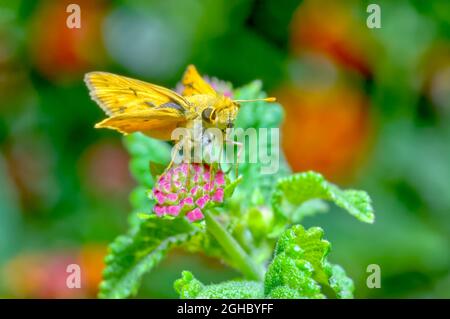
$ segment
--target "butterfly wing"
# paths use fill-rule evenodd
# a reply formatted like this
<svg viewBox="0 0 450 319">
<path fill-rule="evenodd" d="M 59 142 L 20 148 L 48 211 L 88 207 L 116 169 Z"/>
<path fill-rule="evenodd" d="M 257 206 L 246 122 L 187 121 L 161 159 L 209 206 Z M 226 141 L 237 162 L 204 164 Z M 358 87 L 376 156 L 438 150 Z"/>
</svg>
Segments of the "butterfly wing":
<svg viewBox="0 0 450 319">
<path fill-rule="evenodd" d="M 129 112 L 142 111 L 168 103 L 178 104 L 180 109 L 189 110 L 189 104 L 183 97 L 172 91 L 166 88 L 145 82 L 106 72 L 90 72 L 85 75 L 85 81 L 90 91 L 90 95 L 93 100 L 97 102 L 107 115 L 123 114 Z"/>
<path fill-rule="evenodd" d="M 189 103 L 185 98 L 170 90 L 163 87 L 137 80 L 105 72 L 92 72 L 85 75 L 85 81 L 89 89 L 92 99 L 97 102 L 109 117 L 96 125 L 97 128 L 108 128 L 113 129 L 125 134 L 140 131 L 157 138 L 166 139 L 170 139 L 170 132 L 175 128 L 185 122 L 190 112 L 191 107 Z"/>
<path fill-rule="evenodd" d="M 165 140 L 169 140 L 172 131 L 179 126 L 183 126 L 186 120 L 184 116 L 174 109 L 166 108 L 159 109 L 152 109 L 148 110 L 131 112 L 123 114 L 114 115 L 100 122 L 95 125 L 96 128 L 107 128 L 119 131 L 124 134 L 132 133 L 138 131 L 153 137 Z"/>
<path fill-rule="evenodd" d="M 184 88 L 182 95 L 185 96 L 189 96 L 201 94 L 213 95 L 217 95 L 216 91 L 200 76 L 196 69 L 194 65 L 189 65 L 186 70 L 183 76 L 182 81 Z"/>
</svg>

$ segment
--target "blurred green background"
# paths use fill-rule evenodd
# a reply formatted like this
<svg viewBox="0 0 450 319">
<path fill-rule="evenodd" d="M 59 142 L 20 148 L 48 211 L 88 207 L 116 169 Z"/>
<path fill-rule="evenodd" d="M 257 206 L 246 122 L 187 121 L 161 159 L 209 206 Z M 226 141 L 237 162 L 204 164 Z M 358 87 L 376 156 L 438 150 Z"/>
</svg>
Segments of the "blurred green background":
<svg viewBox="0 0 450 319">
<path fill-rule="evenodd" d="M 85 72 L 96 70 L 114 72 L 174 88 L 187 64 L 194 63 L 201 72 L 232 82 L 237 87 L 259 77 L 267 91 L 278 98 L 285 108 L 282 142 L 289 162 L 295 171 L 316 170 L 340 185 L 365 189 L 373 198 L 377 219 L 375 225 L 363 225 L 343 214 L 326 214 L 307 219 L 307 226 L 322 226 L 332 245 L 331 260 L 343 265 L 356 284 L 356 298 L 411 298 L 450 297 L 450 44 L 450 1 L 375 1 L 381 8 L 381 29 L 369 29 L 366 25 L 368 1 L 286 0 L 211 0 L 150 1 L 138 0 L 98 1 L 49 1 L 3 0 L 0 4 L 0 297 L 25 297 L 50 298 L 95 296 L 107 243 L 127 229 L 128 195 L 134 184 L 128 172 L 128 156 L 117 133 L 92 128 L 105 115 L 90 99 L 82 79 Z M 183 269 L 190 269 L 204 282 L 217 282 L 237 275 L 222 265 L 205 257 L 175 252 L 146 278 L 139 297 L 176 297 L 172 284 Z M 66 289 L 66 266 L 69 262 L 81 264 L 83 277 L 82 289 Z M 369 289 L 366 285 L 368 264 L 380 264 L 382 277 L 381 289 Z M 81 29 L 66 28 L 68 3 L 78 3 L 81 8 Z"/>
</svg>

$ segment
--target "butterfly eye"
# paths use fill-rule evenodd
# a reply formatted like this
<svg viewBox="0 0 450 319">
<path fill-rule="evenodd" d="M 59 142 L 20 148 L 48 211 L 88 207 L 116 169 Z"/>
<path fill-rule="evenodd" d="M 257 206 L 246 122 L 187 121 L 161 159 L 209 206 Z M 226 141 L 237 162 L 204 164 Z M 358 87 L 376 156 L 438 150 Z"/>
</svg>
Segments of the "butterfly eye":
<svg viewBox="0 0 450 319">
<path fill-rule="evenodd" d="M 210 119 L 213 121 L 217 120 L 216 119 L 216 110 L 214 110 L 211 112 Z"/>
<path fill-rule="evenodd" d="M 202 111 L 202 119 L 207 122 L 209 122 L 214 121 L 216 117 L 216 113 L 213 109 L 208 107 Z"/>
</svg>

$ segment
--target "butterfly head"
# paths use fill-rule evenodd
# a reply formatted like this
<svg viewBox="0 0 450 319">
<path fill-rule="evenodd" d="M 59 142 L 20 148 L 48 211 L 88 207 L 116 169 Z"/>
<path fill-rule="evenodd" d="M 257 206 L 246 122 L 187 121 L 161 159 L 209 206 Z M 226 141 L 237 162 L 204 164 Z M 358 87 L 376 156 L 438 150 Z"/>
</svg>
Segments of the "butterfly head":
<svg viewBox="0 0 450 319">
<path fill-rule="evenodd" d="M 204 121 L 208 122 L 221 129 L 232 128 L 238 112 L 240 107 L 240 103 L 247 102 L 254 102 L 259 101 L 274 102 L 276 98 L 266 98 L 250 100 L 233 100 L 225 96 L 221 96 L 216 102 L 214 106 L 205 108 L 202 113 L 202 117 Z"/>
<path fill-rule="evenodd" d="M 232 128 L 238 112 L 239 110 L 240 105 L 228 97 L 224 96 L 218 108 L 217 109 L 217 126 L 224 129 L 225 128 Z"/>
<path fill-rule="evenodd" d="M 213 126 L 221 129 L 225 129 L 233 126 L 234 120 L 236 119 L 237 113 L 239 109 L 239 104 L 234 102 L 229 97 L 221 96 L 214 101 L 212 106 L 205 108 L 202 112 L 202 119 Z"/>
</svg>

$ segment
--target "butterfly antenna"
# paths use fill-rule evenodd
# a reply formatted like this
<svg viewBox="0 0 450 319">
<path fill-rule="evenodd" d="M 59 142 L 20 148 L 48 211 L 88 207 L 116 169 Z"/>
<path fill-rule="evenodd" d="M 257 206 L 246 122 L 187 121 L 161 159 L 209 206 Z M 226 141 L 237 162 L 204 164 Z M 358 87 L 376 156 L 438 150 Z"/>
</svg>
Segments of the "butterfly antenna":
<svg viewBox="0 0 450 319">
<path fill-rule="evenodd" d="M 274 97 L 269 97 L 267 98 L 250 99 L 246 100 L 247 99 L 239 100 L 235 100 L 233 101 L 237 103 L 248 102 L 264 101 L 266 102 L 275 102 L 276 100 L 276 98 Z"/>
</svg>

